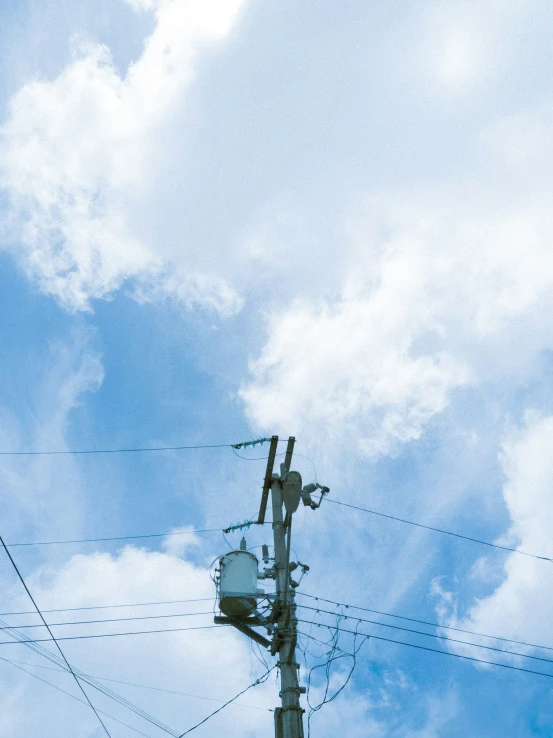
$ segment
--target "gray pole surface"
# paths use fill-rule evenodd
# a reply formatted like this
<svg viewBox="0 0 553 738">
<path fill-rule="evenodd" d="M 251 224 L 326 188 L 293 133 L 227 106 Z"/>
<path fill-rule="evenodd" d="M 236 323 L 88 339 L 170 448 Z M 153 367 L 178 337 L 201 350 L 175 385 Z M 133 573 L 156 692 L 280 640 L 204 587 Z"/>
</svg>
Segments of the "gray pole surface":
<svg viewBox="0 0 553 738">
<path fill-rule="evenodd" d="M 295 655 L 297 632 L 296 610 L 293 593 L 286 579 L 289 564 L 287 551 L 285 526 L 283 516 L 282 484 L 280 478 L 274 475 L 271 486 L 276 582 L 278 617 L 277 621 L 279 641 L 278 645 L 281 680 L 281 708 L 277 708 L 275 715 L 275 738 L 303 738 L 303 711 L 300 705 L 300 690 L 298 680 L 298 666 Z"/>
</svg>

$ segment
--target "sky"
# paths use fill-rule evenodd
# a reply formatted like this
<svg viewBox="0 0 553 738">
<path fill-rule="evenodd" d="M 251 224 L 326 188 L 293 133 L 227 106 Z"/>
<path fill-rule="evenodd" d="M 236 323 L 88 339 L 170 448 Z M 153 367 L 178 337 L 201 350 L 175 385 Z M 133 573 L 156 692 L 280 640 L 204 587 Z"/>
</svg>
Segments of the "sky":
<svg viewBox="0 0 553 738">
<path fill-rule="evenodd" d="M 268 445 L 233 451 L 228 445 L 274 434 L 297 437 L 293 468 L 332 491 L 319 510 L 299 509 L 294 522 L 294 555 L 311 568 L 298 589 L 302 684 L 313 665 L 324 664 L 332 624 L 373 635 L 360 648 L 351 679 L 337 697 L 310 716 L 311 737 L 434 738 L 553 736 L 552 679 L 520 670 L 552 673 L 550 613 L 553 591 L 551 562 L 504 549 L 553 558 L 553 459 L 553 214 L 553 102 L 551 33 L 553 8 L 542 0 L 308 1 L 192 0 L 4 0 L 0 47 L 0 452 L 222 445 L 192 450 L 82 455 L 0 455 L 0 536 L 9 544 L 162 534 L 158 537 L 9 548 L 36 601 L 50 622 L 101 619 L 117 622 L 54 626 L 57 637 L 212 625 L 215 590 L 209 574 L 214 560 L 240 543 L 241 532 L 222 536 L 221 529 L 256 516 Z M 212 629 L 59 641 L 70 663 L 155 717 L 179 735 L 266 673 L 260 655 L 238 631 Z M 0 738 L 98 738 L 105 733 L 71 677 L 28 646 L 0 644 Z M 194 735 L 269 738 L 279 689 L 274 673 L 196 730 Z M 87 688 L 113 738 L 168 734 L 91 687 Z M 6 555 L 0 562 L 1 619 L 10 625 L 36 625 L 31 604 Z M 421 624 L 334 606 L 336 602 L 440 624 L 427 632 L 524 654 L 520 657 L 358 621 L 355 616 L 421 631 Z M 506 547 L 498 549 L 335 504 L 353 505 Z M 344 685 L 353 659 L 345 657 L 331 665 L 330 693 Z M 325 691 L 324 669 L 311 675 L 310 704 L 317 705 Z M 248 547 L 271 542 L 270 526 L 247 530 Z M 387 641 L 376 636 L 442 650 L 447 656 Z M 331 600 L 317 616 L 308 596 Z M 341 633 L 340 646 L 351 651 L 353 636 Z M 485 641 L 449 628 L 492 635 Z M 110 605 L 134 605 L 114 609 L 66 610 Z M 512 670 L 470 660 L 500 661 Z"/>
</svg>

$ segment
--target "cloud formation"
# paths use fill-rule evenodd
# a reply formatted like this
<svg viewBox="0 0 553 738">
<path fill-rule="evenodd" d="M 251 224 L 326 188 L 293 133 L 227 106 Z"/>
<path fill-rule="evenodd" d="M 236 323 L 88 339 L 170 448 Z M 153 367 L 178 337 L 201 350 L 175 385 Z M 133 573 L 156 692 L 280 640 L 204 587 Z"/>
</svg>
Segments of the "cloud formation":
<svg viewBox="0 0 553 738">
<path fill-rule="evenodd" d="M 443 622 L 466 629 L 551 646 L 549 615 L 553 589 L 549 575 L 550 563 L 510 553 L 501 564 L 478 560 L 473 569 L 473 579 L 489 590 L 491 582 L 492 593 L 475 601 L 465 615 L 455 613 Z M 544 417 L 535 412 L 528 412 L 524 427 L 512 432 L 502 449 L 501 462 L 506 478 L 503 494 L 511 522 L 510 528 L 497 543 L 514 547 L 537 555 L 553 557 L 550 532 L 553 524 L 553 503 L 551 497 L 551 489 L 553 482 L 553 463 L 550 452 L 553 441 L 553 416 Z M 445 602 L 444 616 L 456 602 Z"/>
<path fill-rule="evenodd" d="M 248 414 L 255 427 L 298 433 L 314 432 L 334 442 L 340 438 L 372 457 L 393 453 L 400 445 L 420 437 L 429 421 L 447 407 L 456 388 L 512 376 L 519 380 L 524 366 L 533 362 L 541 350 L 552 343 L 549 314 L 553 276 L 549 239 L 553 224 L 548 206 L 521 202 L 511 210 L 497 204 L 492 212 L 473 201 L 454 205 L 442 197 L 403 192 L 389 198 L 371 198 L 362 232 L 357 228 L 355 244 L 351 247 L 357 259 L 337 297 L 301 299 L 271 318 L 266 346 L 251 366 L 252 378 L 242 391 Z M 519 327 L 527 321 L 533 331 L 517 338 L 519 351 L 513 351 L 513 323 Z"/>
<path fill-rule="evenodd" d="M 143 240 L 129 220 L 128 211 L 140 199 L 160 144 L 160 130 L 192 79 L 195 60 L 205 48 L 225 38 L 242 5 L 242 0 L 227 2 L 213 0 L 199 5 L 181 0 L 169 0 L 162 2 L 130 2 L 136 10 L 155 10 L 155 29 L 147 39 L 141 56 L 122 76 L 114 65 L 108 48 L 100 44 L 74 41 L 74 60 L 55 80 L 29 82 L 12 98 L 9 117 L 2 130 L 0 183 L 9 199 L 9 238 L 20 243 L 12 249 L 28 275 L 70 310 L 88 310 L 91 299 L 106 297 L 129 281 L 138 286 L 139 300 L 168 295 L 188 305 L 201 303 L 224 314 L 235 312 L 241 301 L 218 273 L 197 273 L 187 265 L 186 253 L 174 254 L 173 263 L 160 252 L 157 244 Z"/>
</svg>

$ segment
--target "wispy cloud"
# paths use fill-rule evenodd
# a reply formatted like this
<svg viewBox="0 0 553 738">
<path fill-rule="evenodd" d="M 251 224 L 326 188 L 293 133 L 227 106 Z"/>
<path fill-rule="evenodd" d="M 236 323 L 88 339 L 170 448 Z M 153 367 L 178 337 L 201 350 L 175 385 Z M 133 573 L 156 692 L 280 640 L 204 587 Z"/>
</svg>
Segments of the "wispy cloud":
<svg viewBox="0 0 553 738">
<path fill-rule="evenodd" d="M 200 6 L 180 0 L 156 3 L 133 3 L 136 9 L 156 9 L 156 24 L 139 59 L 121 76 L 112 61 L 109 49 L 99 43 L 74 42 L 74 59 L 55 80 L 28 82 L 11 100 L 9 118 L 2 130 L 0 185 L 6 190 L 10 205 L 8 231 L 20 244 L 14 252 L 28 274 L 36 279 L 45 293 L 53 295 L 70 310 L 89 309 L 91 299 L 109 296 L 128 280 L 137 283 L 141 298 L 154 295 L 172 296 L 186 304 L 203 303 L 224 314 L 235 312 L 241 301 L 220 274 L 201 274 L 188 267 L 185 251 L 165 257 L 157 245 L 142 238 L 128 218 L 128 210 L 148 180 L 149 171 L 163 137 L 160 131 L 192 79 L 195 61 L 205 48 L 225 39 L 243 3 L 213 0 Z"/>
</svg>

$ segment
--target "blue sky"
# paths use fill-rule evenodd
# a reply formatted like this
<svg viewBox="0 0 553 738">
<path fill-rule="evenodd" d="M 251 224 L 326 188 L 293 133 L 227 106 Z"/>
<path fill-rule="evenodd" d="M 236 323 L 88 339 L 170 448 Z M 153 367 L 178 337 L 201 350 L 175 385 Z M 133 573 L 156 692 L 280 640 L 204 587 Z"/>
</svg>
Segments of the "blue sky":
<svg viewBox="0 0 553 738">
<path fill-rule="evenodd" d="M 231 443 L 274 433 L 298 437 L 296 465 L 307 482 L 316 474 L 338 500 L 551 557 L 553 420 L 551 307 L 553 282 L 551 26 L 553 11 L 537 0 L 314 3 L 159 0 L 6 3 L 1 34 L 0 245 L 0 450 L 58 450 Z M 316 513 L 300 510 L 294 532 L 297 555 L 312 567 L 301 588 L 311 595 L 550 647 L 551 564 L 465 542 L 329 504 Z M 8 542 L 88 538 L 227 526 L 256 513 L 266 447 L 244 451 L 245 461 L 225 449 L 120 455 L 0 458 L 2 536 Z M 348 689 L 312 717 L 312 734 L 407 738 L 552 735 L 551 680 L 373 640 L 364 645 Z M 140 540 L 12 549 L 41 607 L 57 608 L 212 597 L 209 565 L 228 545 L 216 532 Z M 225 700 L 263 672 L 244 639 L 231 632 L 207 630 L 65 643 L 69 659 L 89 674 Z M 101 736 L 91 710 L 2 661 L 0 736 Z M 271 736 L 272 714 L 278 690 L 273 678 L 197 731 L 199 735 Z M 215 703 L 118 684 L 121 693 L 181 732 L 204 717 Z M 21 646 L 3 646 L 3 655 L 76 695 L 68 676 L 40 670 L 41 659 Z M 0 567 L 4 612 L 29 609 L 8 561 Z M 146 733 L 148 725 L 100 694 L 98 706 Z M 370 632 L 433 646 L 437 642 L 373 627 Z M 547 662 L 502 657 L 504 663 L 548 671 Z M 459 644 L 441 643 L 451 654 L 494 657 Z M 268 530 L 251 530 L 250 546 L 267 542 Z M 113 736 L 137 735 L 131 729 L 112 722 Z M 339 687 L 345 671 L 337 667 L 331 683 Z M 59 626 L 60 635 L 86 626 Z M 155 614 L 177 612 L 161 605 Z"/>
</svg>

